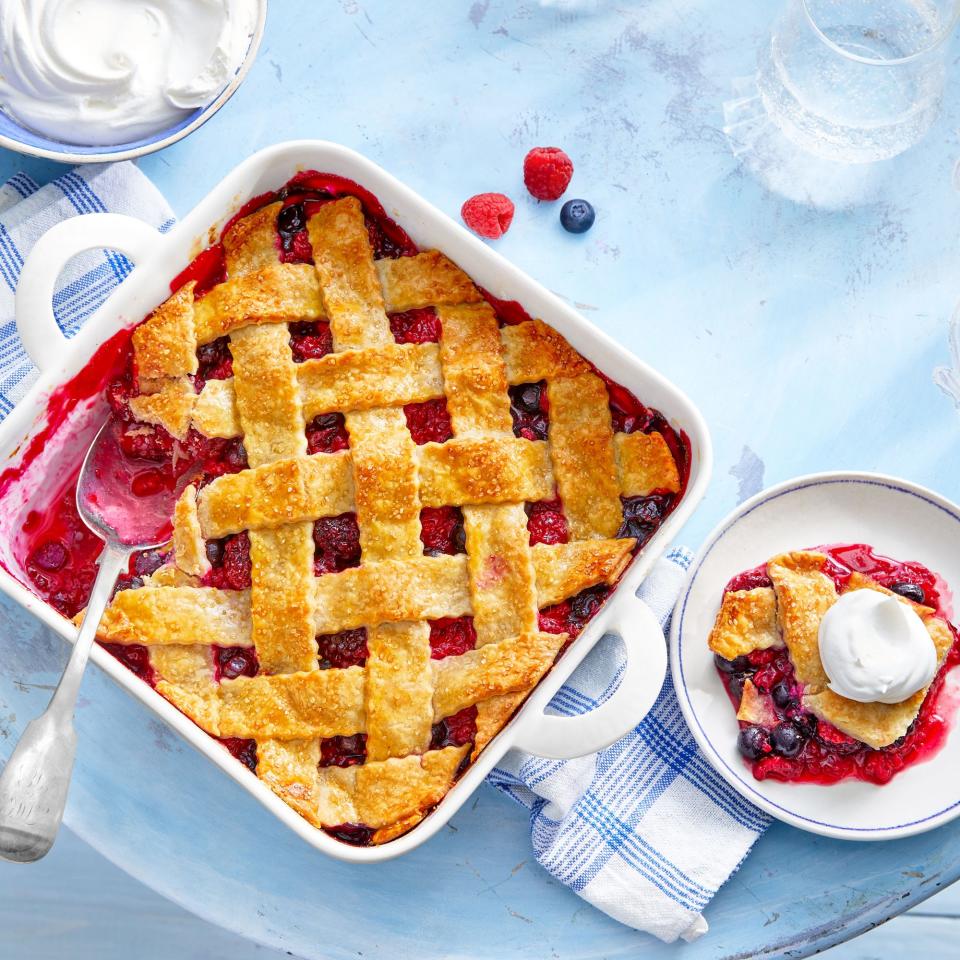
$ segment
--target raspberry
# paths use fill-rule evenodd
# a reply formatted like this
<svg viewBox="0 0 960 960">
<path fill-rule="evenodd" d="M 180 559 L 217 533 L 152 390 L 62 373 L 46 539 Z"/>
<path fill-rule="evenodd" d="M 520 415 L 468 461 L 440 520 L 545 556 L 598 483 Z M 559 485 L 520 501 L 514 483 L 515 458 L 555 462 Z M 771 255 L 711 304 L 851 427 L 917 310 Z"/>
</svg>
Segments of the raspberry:
<svg viewBox="0 0 960 960">
<path fill-rule="evenodd" d="M 515 210 L 513 202 L 504 194 L 496 193 L 486 193 L 473 196 L 464 203 L 461 209 L 461 216 L 468 227 L 480 236 L 490 239 L 497 239 L 505 234 L 511 225 Z"/>
<path fill-rule="evenodd" d="M 524 160 L 524 182 L 530 194 L 539 200 L 552 201 L 557 200 L 567 189 L 573 174 L 573 164 L 565 152 L 558 147 L 537 147 L 528 152 Z"/>
</svg>

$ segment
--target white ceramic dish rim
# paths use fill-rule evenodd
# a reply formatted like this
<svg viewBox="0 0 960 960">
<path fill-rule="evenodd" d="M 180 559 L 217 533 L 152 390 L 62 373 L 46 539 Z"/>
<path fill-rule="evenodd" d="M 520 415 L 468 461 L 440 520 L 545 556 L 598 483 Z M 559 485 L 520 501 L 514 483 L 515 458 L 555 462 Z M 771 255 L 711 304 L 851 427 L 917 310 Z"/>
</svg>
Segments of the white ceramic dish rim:
<svg viewBox="0 0 960 960">
<path fill-rule="evenodd" d="M 932 814 L 906 823 L 888 827 L 860 827 L 840 826 L 799 814 L 770 799 L 748 779 L 744 769 L 737 771 L 731 767 L 710 738 L 690 697 L 684 671 L 683 634 L 689 596 L 700 569 L 716 545 L 738 521 L 757 508 L 786 494 L 811 485 L 837 483 L 864 483 L 884 486 L 916 497 L 960 523 L 960 506 L 932 490 L 899 477 L 867 471 L 825 471 L 792 478 L 762 491 L 741 504 L 716 525 L 707 537 L 692 563 L 674 609 L 669 640 L 670 666 L 682 714 L 697 743 L 712 766 L 739 794 L 777 819 L 799 829 L 836 839 L 856 841 L 874 841 L 904 838 L 932 830 L 960 816 L 960 799 Z M 730 577 L 739 572 L 731 569 Z"/>
<path fill-rule="evenodd" d="M 98 646 L 92 652 L 94 662 L 195 746 L 309 844 L 339 859 L 363 863 L 386 859 L 410 850 L 440 830 L 508 749 L 517 746 L 545 755 L 568 756 L 576 719 L 542 715 L 552 696 L 605 632 L 618 633 L 630 647 L 643 643 L 646 707 L 624 723 L 624 716 L 609 717 L 603 745 L 619 738 L 639 720 L 658 694 L 666 666 L 666 646 L 654 617 L 634 595 L 640 582 L 704 494 L 712 466 L 712 448 L 705 422 L 696 407 L 674 386 L 521 271 L 372 162 L 345 147 L 321 141 L 292 141 L 262 150 L 239 165 L 165 236 L 139 222 L 109 214 L 92 214 L 62 223 L 38 243 L 39 258 L 23 267 L 17 305 L 18 316 L 32 318 L 21 330 L 30 355 L 43 360 L 40 379 L 0 427 L 0 455 L 25 448 L 25 435 L 38 426 L 50 392 L 76 375 L 103 340 L 140 320 L 169 293 L 168 283 L 197 253 L 246 200 L 283 184 L 298 170 L 316 169 L 349 177 L 370 190 L 420 245 L 440 247 L 495 296 L 519 300 L 534 316 L 542 316 L 609 375 L 633 388 L 644 401 L 656 407 L 689 437 L 692 455 L 689 481 L 684 498 L 624 576 L 609 601 L 504 728 L 434 810 L 414 830 L 380 847 L 353 847 L 336 840 L 309 824 L 190 720 Z M 130 255 L 137 265 L 129 277 L 71 341 L 64 340 L 53 319 L 49 296 L 56 275 L 68 256 L 95 246 L 112 246 Z M 0 589 L 71 642 L 75 628 L 0 567 Z M 630 656 L 636 670 L 641 658 Z"/>
<path fill-rule="evenodd" d="M 213 117 L 230 99 L 242 83 L 254 63 L 264 35 L 267 14 L 268 0 L 258 0 L 257 18 L 246 54 L 230 81 L 211 102 L 204 107 L 190 122 L 168 134 L 159 133 L 156 139 L 125 149 L 108 149 L 87 153 L 74 152 L 78 144 L 63 143 L 64 150 L 60 150 L 29 144 L 5 134 L 0 134 L 0 146 L 28 156 L 56 160 L 64 163 L 81 164 L 127 160 L 147 155 L 168 147 L 189 135 Z"/>
</svg>

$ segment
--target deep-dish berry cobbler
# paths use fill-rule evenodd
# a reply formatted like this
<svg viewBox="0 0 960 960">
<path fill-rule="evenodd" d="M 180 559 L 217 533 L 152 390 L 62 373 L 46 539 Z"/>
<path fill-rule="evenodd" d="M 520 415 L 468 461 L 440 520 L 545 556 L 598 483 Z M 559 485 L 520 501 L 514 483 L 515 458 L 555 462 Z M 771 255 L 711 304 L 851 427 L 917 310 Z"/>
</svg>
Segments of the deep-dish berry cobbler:
<svg viewBox="0 0 960 960">
<path fill-rule="evenodd" d="M 846 544 L 782 554 L 728 582 L 709 641 L 721 679 L 739 719 L 738 748 L 756 778 L 827 784 L 851 778 L 882 784 L 909 765 L 931 755 L 941 744 L 948 728 L 940 707 L 945 676 L 960 660 L 960 639 L 949 619 L 949 595 L 937 576 L 919 563 L 894 561 L 863 544 Z"/>
<path fill-rule="evenodd" d="M 530 318 L 517 303 L 495 300 L 437 250 L 420 251 L 368 192 L 341 177 L 310 172 L 250 202 L 171 284 L 172 295 L 111 352 L 117 369 L 105 394 L 143 491 L 171 485 L 190 468 L 197 474 L 176 504 L 172 543 L 134 558 L 100 624 L 99 639 L 110 652 L 196 722 L 307 820 L 347 843 L 382 843 L 407 831 L 434 807 L 598 610 L 636 553 L 649 541 L 682 497 L 690 464 L 687 439 L 625 388 L 604 377 L 547 324 Z M 26 519 L 22 565 L 34 589 L 67 617 L 84 607 L 100 545 L 76 518 L 70 485 Z"/>
</svg>

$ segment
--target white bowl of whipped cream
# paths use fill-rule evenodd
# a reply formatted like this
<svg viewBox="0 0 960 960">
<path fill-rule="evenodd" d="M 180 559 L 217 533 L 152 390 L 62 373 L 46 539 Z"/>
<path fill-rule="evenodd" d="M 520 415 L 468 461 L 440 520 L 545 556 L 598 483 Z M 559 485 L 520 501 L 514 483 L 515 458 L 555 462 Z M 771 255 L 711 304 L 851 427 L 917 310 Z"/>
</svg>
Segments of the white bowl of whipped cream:
<svg viewBox="0 0 960 960">
<path fill-rule="evenodd" d="M 127 159 L 159 150 L 185 137 L 216 113 L 236 91 L 254 61 L 265 27 L 267 0 L 1 0 L 0 5 L 0 145 L 31 155 L 72 163 Z"/>
</svg>

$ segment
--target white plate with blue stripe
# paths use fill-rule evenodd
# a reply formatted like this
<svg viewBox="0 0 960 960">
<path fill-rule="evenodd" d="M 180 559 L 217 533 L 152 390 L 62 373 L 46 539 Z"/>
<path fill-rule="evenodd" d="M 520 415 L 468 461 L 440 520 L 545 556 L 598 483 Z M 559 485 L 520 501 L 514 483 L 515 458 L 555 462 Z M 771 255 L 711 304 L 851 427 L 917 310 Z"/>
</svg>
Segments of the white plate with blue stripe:
<svg viewBox="0 0 960 960">
<path fill-rule="evenodd" d="M 876 474 L 843 472 L 805 476 L 768 489 L 745 502 L 715 528 L 693 563 L 673 615 L 670 643 L 671 668 L 682 712 L 705 757 L 740 794 L 778 819 L 804 830 L 840 839 L 877 840 L 909 836 L 937 827 L 960 815 L 960 669 L 948 673 L 940 704 L 950 728 L 942 747 L 930 757 L 907 767 L 885 785 L 850 780 L 830 785 L 755 780 L 737 749 L 738 724 L 706 643 L 727 582 L 735 574 L 758 565 L 777 553 L 827 543 L 870 543 L 878 553 L 904 561 L 918 561 L 940 575 L 953 589 L 960 589 L 960 507 L 931 491 L 904 480 Z"/>
</svg>

